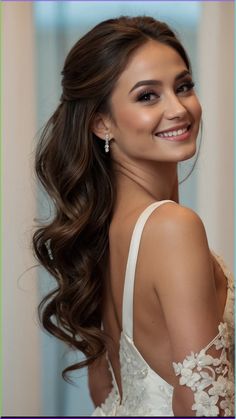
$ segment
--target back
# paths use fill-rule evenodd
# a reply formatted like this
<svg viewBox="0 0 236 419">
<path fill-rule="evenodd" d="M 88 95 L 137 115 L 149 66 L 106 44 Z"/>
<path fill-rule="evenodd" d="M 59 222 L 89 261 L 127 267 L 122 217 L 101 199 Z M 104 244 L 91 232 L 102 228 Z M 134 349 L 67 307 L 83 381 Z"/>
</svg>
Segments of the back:
<svg viewBox="0 0 236 419">
<path fill-rule="evenodd" d="M 170 337 L 166 322 L 166 317 L 151 274 L 152 270 L 146 263 L 147 259 L 148 239 L 150 242 L 150 227 L 154 221 L 156 225 L 165 215 L 164 207 L 172 208 L 180 206 L 172 201 L 161 201 L 152 204 L 143 211 L 136 224 L 130 244 L 130 240 L 134 224 L 134 214 L 123 223 L 118 226 L 114 224 L 111 226 L 110 239 L 110 271 L 107 278 L 104 302 L 103 322 L 105 331 L 112 338 L 108 346 L 109 359 L 112 366 L 114 385 L 120 400 L 124 396 L 135 403 L 135 394 L 131 391 L 132 383 L 127 387 L 127 380 L 130 376 L 127 372 L 127 357 L 132 366 L 139 365 L 143 374 L 147 375 L 145 388 L 146 392 L 145 412 L 135 412 L 141 414 L 147 415 L 147 406 L 157 414 L 173 415 L 172 408 L 172 399 L 173 387 L 177 385 L 178 381 L 172 366 L 173 354 Z M 219 301 L 222 313 L 225 304 L 226 282 L 223 274 L 218 287 Z M 159 249 L 163 242 L 156 242 L 154 267 L 163 261 L 158 260 Z M 127 410 L 120 406 L 119 414 L 127 414 Z M 157 207 L 165 203 L 161 208 L 152 213 Z M 157 412 L 156 407 L 160 405 L 162 410 Z M 155 387 L 155 395 L 153 400 L 152 393 Z M 131 374 L 133 385 L 135 377 Z M 158 397 L 157 388 L 161 389 Z M 166 393 L 165 401 L 162 399 Z M 133 414 L 130 410 L 129 414 Z"/>
<path fill-rule="evenodd" d="M 135 344 L 146 360 L 151 367 L 172 384 L 175 379 L 173 369 L 165 367 L 170 364 L 170 352 L 168 336 L 161 306 L 158 297 L 154 291 L 153 284 L 146 273 L 145 264 L 145 230 L 148 226 L 148 218 L 152 216 L 152 212 L 160 205 L 165 203 L 169 205 L 176 206 L 177 204 L 169 200 L 152 204 L 144 210 L 146 224 L 142 225 L 143 229 L 135 232 L 135 223 L 139 228 L 140 215 L 133 214 L 122 223 L 111 227 L 110 242 L 110 270 L 108 275 L 103 320 L 104 329 L 113 339 L 109 353 L 109 357 L 111 361 L 120 390 L 121 392 L 119 365 L 119 343 L 121 331 L 125 327 L 125 331 L 133 325 L 133 336 Z M 124 326 L 122 328 L 122 307 L 125 311 L 126 319 L 123 320 Z M 131 244 L 131 234 L 135 235 Z M 133 318 L 132 315 L 132 303 L 133 305 Z M 130 265 L 128 264 L 128 253 Z M 157 212 L 162 208 L 158 208 Z"/>
</svg>

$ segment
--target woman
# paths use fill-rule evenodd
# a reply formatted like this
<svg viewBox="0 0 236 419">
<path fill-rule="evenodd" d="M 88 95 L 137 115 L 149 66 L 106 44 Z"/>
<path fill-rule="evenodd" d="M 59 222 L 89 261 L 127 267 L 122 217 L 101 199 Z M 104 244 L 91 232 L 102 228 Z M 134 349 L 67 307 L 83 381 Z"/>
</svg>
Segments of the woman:
<svg viewBox="0 0 236 419">
<path fill-rule="evenodd" d="M 68 55 L 63 71 L 61 103 L 47 124 L 38 147 L 36 161 L 37 174 L 55 204 L 55 217 L 51 223 L 38 229 L 34 237 L 35 252 L 39 260 L 56 279 L 58 286 L 41 304 L 43 325 L 51 333 L 84 353 L 86 360 L 66 369 L 64 373 L 88 365 L 90 392 L 96 406 L 94 416 L 208 416 L 233 415 L 233 397 L 234 389 L 232 368 L 233 324 L 232 278 L 219 258 L 210 251 L 203 223 L 195 212 L 178 204 L 177 165 L 195 154 L 202 109 L 195 93 L 190 64 L 185 51 L 173 32 L 166 24 L 149 17 L 121 17 L 100 23 L 76 43 Z"/>
</svg>

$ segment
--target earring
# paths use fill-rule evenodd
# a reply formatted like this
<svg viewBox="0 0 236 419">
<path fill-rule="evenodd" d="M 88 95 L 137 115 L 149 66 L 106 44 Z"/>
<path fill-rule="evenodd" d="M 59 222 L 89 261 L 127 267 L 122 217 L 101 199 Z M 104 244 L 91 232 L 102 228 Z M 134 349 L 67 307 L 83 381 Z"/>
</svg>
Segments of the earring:
<svg viewBox="0 0 236 419">
<path fill-rule="evenodd" d="M 105 135 L 105 145 L 104 149 L 105 147 L 105 152 L 108 153 L 109 151 L 109 144 L 110 138 L 108 133 L 106 134 Z"/>
</svg>

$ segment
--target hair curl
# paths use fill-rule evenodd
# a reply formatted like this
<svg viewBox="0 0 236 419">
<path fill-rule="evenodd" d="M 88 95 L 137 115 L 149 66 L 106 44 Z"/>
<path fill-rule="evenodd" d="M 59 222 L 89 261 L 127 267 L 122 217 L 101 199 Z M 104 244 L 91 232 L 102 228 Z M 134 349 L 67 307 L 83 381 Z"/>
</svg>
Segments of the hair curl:
<svg viewBox="0 0 236 419">
<path fill-rule="evenodd" d="M 63 91 L 60 104 L 44 128 L 36 152 L 36 174 L 53 202 L 54 206 L 54 219 L 47 225 L 43 225 L 37 229 L 33 237 L 33 245 L 37 259 L 57 281 L 57 288 L 43 299 L 39 306 L 40 319 L 45 329 L 53 335 L 65 342 L 71 347 L 84 353 L 86 359 L 63 370 L 63 377 L 66 378 L 69 371 L 88 365 L 104 352 L 106 345 L 105 336 L 101 329 L 101 310 L 104 272 L 106 265 L 108 246 L 108 235 L 115 196 L 115 183 L 110 159 L 105 155 L 102 141 L 92 133 L 92 124 L 97 111 L 110 113 L 109 98 L 119 77 L 133 52 L 150 39 L 170 46 L 178 52 L 191 73 L 190 63 L 186 53 L 173 31 L 164 23 L 147 16 L 133 17 L 122 17 L 115 19 L 110 19 L 97 25 L 77 42 L 67 56 L 62 73 L 62 83 Z"/>
</svg>

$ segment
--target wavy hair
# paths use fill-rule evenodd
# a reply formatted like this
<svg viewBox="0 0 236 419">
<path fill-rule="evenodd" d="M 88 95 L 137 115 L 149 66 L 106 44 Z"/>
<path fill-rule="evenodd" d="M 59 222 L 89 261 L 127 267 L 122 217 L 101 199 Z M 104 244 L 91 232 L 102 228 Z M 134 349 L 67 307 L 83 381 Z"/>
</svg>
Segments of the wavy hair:
<svg viewBox="0 0 236 419">
<path fill-rule="evenodd" d="M 66 368 L 63 372 L 63 376 L 66 380 L 69 371 L 88 365 L 105 352 L 106 338 L 101 328 L 102 302 L 104 274 L 107 261 L 109 228 L 115 199 L 115 184 L 111 161 L 104 152 L 104 142 L 93 134 L 92 125 L 97 112 L 111 114 L 109 99 L 116 83 L 133 52 L 149 40 L 155 40 L 174 48 L 182 58 L 191 73 L 191 67 L 188 57 L 183 47 L 172 30 L 164 23 L 147 16 L 131 17 L 122 16 L 116 19 L 109 19 L 97 25 L 76 43 L 67 56 L 62 73 L 62 91 L 61 102 L 43 130 L 36 151 L 36 174 L 54 204 L 54 217 L 50 223 L 39 226 L 33 237 L 34 252 L 38 260 L 57 281 L 56 289 L 44 298 L 39 306 L 39 315 L 44 328 L 50 333 L 65 342 L 72 348 L 83 352 L 85 359 Z"/>
</svg>

